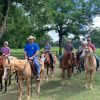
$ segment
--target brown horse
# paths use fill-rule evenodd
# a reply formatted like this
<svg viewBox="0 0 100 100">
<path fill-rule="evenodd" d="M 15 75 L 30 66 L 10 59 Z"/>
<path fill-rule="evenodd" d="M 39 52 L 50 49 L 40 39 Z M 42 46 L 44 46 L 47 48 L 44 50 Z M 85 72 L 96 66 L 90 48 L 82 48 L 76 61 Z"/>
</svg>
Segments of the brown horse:
<svg viewBox="0 0 100 100">
<path fill-rule="evenodd" d="M 8 72 L 9 69 L 16 70 L 17 70 L 18 77 L 19 81 L 20 89 L 20 95 L 18 100 L 21 100 L 22 96 L 23 86 L 23 80 L 26 80 L 27 81 L 27 85 L 28 93 L 27 100 L 30 100 L 30 86 L 31 88 L 30 83 L 31 76 L 32 72 L 31 74 L 31 68 L 30 64 L 28 60 L 24 60 L 18 59 L 14 57 L 12 57 L 10 61 L 10 64 L 7 59 L 4 58 L 4 63 L 5 61 L 4 66 L 4 79 L 6 79 L 9 73 Z M 40 81 L 35 82 L 37 83 L 37 92 L 40 93 Z M 43 70 L 43 65 L 41 68 L 41 73 Z"/>
<path fill-rule="evenodd" d="M 57 57 L 53 54 L 54 55 L 49 55 L 51 54 L 47 52 L 45 54 L 44 52 L 44 57 L 45 61 L 44 59 L 44 65 L 47 70 L 46 75 L 47 73 L 47 77 L 46 77 L 48 80 L 48 75 L 49 69 L 50 67 L 51 73 L 51 77 L 53 77 L 54 71 L 54 63 L 55 65 L 57 61 Z M 53 59 L 50 58 L 50 56 L 52 56 Z M 53 61 L 52 62 L 52 60 L 53 60 Z"/>
<path fill-rule="evenodd" d="M 65 71 L 67 68 L 67 72 L 68 76 L 67 74 L 68 78 L 68 79 L 72 79 L 71 78 L 73 72 L 73 68 L 76 63 L 75 58 L 76 60 L 76 56 L 74 52 L 69 52 L 65 51 L 64 55 L 61 62 L 62 74 L 63 80 L 65 77 Z"/>
<path fill-rule="evenodd" d="M 93 53 L 92 49 L 88 46 L 86 48 L 85 47 L 81 56 L 82 57 L 84 57 L 85 61 L 84 62 L 84 66 L 86 78 L 86 82 L 85 85 L 87 89 L 88 87 L 88 83 L 91 83 L 89 84 L 90 86 L 91 91 L 93 89 L 92 84 L 94 77 L 94 76 L 96 69 L 96 60 L 93 54 Z M 88 80 L 88 78 L 89 78 L 89 79 Z"/>
</svg>

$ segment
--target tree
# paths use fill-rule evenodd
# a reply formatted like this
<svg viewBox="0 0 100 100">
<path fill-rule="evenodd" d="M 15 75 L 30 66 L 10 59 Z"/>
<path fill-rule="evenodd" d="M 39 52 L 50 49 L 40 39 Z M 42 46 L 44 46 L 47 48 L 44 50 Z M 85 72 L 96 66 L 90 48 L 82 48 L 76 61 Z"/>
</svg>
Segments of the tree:
<svg viewBox="0 0 100 100">
<path fill-rule="evenodd" d="M 87 25 L 88 25 L 92 23 L 93 15 L 96 15 L 98 12 L 97 5 L 94 3 L 97 1 L 90 0 L 86 1 L 86 0 L 61 0 L 63 1 L 59 0 L 51 0 L 49 1 L 48 12 L 49 17 L 51 20 L 50 19 L 51 24 L 51 28 L 52 26 L 54 30 L 56 30 L 59 35 L 59 54 L 61 54 L 62 50 L 61 48 L 63 36 L 65 35 L 68 36 L 69 34 L 70 33 L 75 35 L 75 37 L 77 37 L 81 34 L 86 33 L 82 31 L 84 31 L 84 27 Z"/>
<path fill-rule="evenodd" d="M 11 2 L 11 0 L 2 0 L 0 1 L 1 11 L 1 16 L 0 20 L 1 18 L 0 23 L 0 39 L 2 37 L 6 29 L 6 24 L 9 10 Z M 3 5 L 3 6 L 2 7 L 2 5 Z"/>
</svg>

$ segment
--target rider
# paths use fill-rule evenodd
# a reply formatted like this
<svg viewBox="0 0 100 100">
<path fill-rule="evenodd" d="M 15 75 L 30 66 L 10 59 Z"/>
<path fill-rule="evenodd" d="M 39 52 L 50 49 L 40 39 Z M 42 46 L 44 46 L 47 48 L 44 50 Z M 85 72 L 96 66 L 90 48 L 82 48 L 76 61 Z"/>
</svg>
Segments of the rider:
<svg viewBox="0 0 100 100">
<path fill-rule="evenodd" d="M 36 70 L 37 80 L 40 80 L 40 68 L 41 66 L 39 62 L 39 57 L 38 56 L 40 48 L 39 48 L 38 44 L 33 41 L 36 39 L 36 38 L 31 35 L 26 39 L 28 39 L 28 43 L 26 44 L 24 49 L 25 59 L 31 59 L 34 63 Z"/>
<path fill-rule="evenodd" d="M 9 62 L 10 60 L 10 58 L 9 58 L 11 54 L 11 51 L 9 46 L 7 45 L 9 44 L 7 40 L 6 42 L 5 40 L 4 45 L 1 49 L 1 51 L 4 57 L 5 56 L 8 60 Z"/>
<path fill-rule="evenodd" d="M 51 44 L 50 46 L 49 42 L 47 42 L 44 48 L 44 52 L 46 53 L 50 53 L 49 54 L 51 61 L 51 66 L 53 63 L 53 57 L 51 53 Z"/>
<path fill-rule="evenodd" d="M 85 47 L 86 49 L 86 43 L 85 42 L 81 42 L 81 46 L 79 46 L 77 53 L 79 56 L 79 58 L 76 59 L 79 59 L 81 62 L 81 66 L 84 71 L 84 57 L 80 57 L 82 53 L 84 49 Z"/>
<path fill-rule="evenodd" d="M 92 43 L 91 42 L 91 38 L 89 36 L 87 39 L 87 43 L 89 47 L 93 50 L 95 58 L 96 58 L 97 66 L 97 71 L 99 67 L 99 59 L 100 61 L 99 57 L 97 57 L 96 53 L 95 55 L 96 48 L 94 44 Z"/>
<path fill-rule="evenodd" d="M 72 52 L 73 50 L 73 45 L 71 40 L 67 40 L 67 42 L 64 48 L 64 52 L 67 51 L 68 52 Z M 63 58 L 64 54 L 60 56 L 60 65 L 61 63 L 61 62 Z M 62 66 L 60 66 L 60 67 L 61 67 Z"/>
</svg>

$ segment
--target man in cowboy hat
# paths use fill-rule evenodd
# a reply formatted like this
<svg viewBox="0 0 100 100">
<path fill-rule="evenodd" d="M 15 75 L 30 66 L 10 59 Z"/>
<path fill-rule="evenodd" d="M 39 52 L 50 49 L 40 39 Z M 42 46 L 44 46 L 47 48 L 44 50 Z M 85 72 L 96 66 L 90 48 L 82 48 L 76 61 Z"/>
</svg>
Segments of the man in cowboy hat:
<svg viewBox="0 0 100 100">
<path fill-rule="evenodd" d="M 38 54 L 40 49 L 37 43 L 34 43 L 34 41 L 36 38 L 31 35 L 27 38 L 28 40 L 28 45 L 27 43 L 24 49 L 25 59 L 31 59 L 34 63 L 36 70 L 37 80 L 40 80 L 40 66 L 41 68 L 39 61 Z"/>
</svg>

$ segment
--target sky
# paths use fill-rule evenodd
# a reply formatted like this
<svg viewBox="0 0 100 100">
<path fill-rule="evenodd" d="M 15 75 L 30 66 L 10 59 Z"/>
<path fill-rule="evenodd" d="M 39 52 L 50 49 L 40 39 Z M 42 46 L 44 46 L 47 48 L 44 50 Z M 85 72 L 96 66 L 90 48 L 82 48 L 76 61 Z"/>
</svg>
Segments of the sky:
<svg viewBox="0 0 100 100">
<path fill-rule="evenodd" d="M 49 34 L 55 43 L 56 40 L 57 42 L 59 38 L 57 33 L 54 31 L 49 31 Z M 100 27 L 100 16 L 96 16 L 93 20 L 94 27 Z"/>
</svg>

